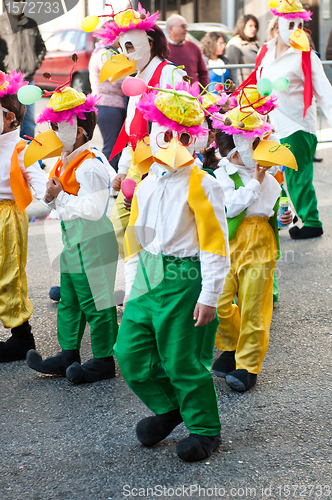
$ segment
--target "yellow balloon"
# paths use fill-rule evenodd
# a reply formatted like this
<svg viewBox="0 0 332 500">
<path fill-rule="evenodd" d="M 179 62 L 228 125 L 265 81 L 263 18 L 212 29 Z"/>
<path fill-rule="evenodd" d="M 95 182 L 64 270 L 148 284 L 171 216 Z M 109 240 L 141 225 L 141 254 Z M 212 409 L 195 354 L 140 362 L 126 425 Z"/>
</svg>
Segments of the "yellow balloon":
<svg viewBox="0 0 332 500">
<path fill-rule="evenodd" d="M 269 2 L 269 6 L 271 9 L 275 9 L 277 6 L 278 8 L 278 6 L 280 2 L 279 0 L 270 0 Z"/>
<path fill-rule="evenodd" d="M 99 19 L 98 16 L 94 15 L 92 15 L 85 18 L 84 18 L 81 24 L 83 30 L 87 32 L 91 32 L 97 27 L 99 23 Z"/>
</svg>

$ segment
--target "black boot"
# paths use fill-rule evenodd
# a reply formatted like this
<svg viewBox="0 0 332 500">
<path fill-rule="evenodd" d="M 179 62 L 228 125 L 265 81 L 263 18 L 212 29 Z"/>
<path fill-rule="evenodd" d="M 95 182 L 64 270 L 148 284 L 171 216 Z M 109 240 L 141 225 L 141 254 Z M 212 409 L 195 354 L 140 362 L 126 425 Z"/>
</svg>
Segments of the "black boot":
<svg viewBox="0 0 332 500">
<path fill-rule="evenodd" d="M 48 374 L 64 376 L 66 375 L 66 370 L 72 363 L 76 362 L 80 363 L 80 357 L 79 350 L 63 350 L 54 356 L 53 357 L 49 357 L 43 360 L 40 354 L 32 348 L 27 354 L 27 363 L 29 367 L 41 373 Z"/>
<path fill-rule="evenodd" d="M 250 373 L 245 369 L 238 369 L 233 371 L 226 375 L 226 379 L 225 380 L 227 385 L 232 389 L 239 392 L 243 392 L 248 390 L 253 387 L 256 383 L 257 379 L 257 374 Z"/>
<path fill-rule="evenodd" d="M 103 358 L 93 358 L 89 360 L 81 365 L 76 362 L 72 363 L 66 370 L 66 376 L 68 380 L 75 384 L 82 383 L 89 383 L 111 378 L 115 377 L 115 366 L 113 356 Z"/>
<path fill-rule="evenodd" d="M 21 325 L 17 327 L 11 329 L 12 336 L 4 342 L 0 342 L 0 362 L 9 362 L 18 360 L 22 360 L 26 359 L 27 352 L 31 349 L 35 349 L 35 344 L 33 336 L 31 332 L 31 327 L 28 320 Z"/>
<path fill-rule="evenodd" d="M 167 437 L 177 425 L 179 425 L 183 420 L 181 415 L 179 409 L 176 409 L 164 414 L 147 417 L 138 422 L 136 429 L 137 438 L 143 445 L 148 446 L 153 446 Z"/>
<path fill-rule="evenodd" d="M 176 449 L 177 454 L 179 458 L 185 461 L 190 462 L 206 459 L 213 453 L 221 443 L 221 439 L 219 435 L 215 436 L 208 436 L 195 434 L 191 434 L 186 438 L 178 442 Z"/>
<path fill-rule="evenodd" d="M 213 363 L 212 370 L 215 375 L 219 377 L 224 378 L 230 372 L 236 369 L 235 354 L 236 351 L 224 351 L 218 359 Z"/>
<path fill-rule="evenodd" d="M 321 227 L 317 227 L 303 226 L 301 229 L 297 226 L 293 226 L 295 227 L 290 228 L 289 233 L 292 239 L 308 239 L 312 238 L 319 237 L 324 234 L 323 233 L 323 228 Z"/>
</svg>

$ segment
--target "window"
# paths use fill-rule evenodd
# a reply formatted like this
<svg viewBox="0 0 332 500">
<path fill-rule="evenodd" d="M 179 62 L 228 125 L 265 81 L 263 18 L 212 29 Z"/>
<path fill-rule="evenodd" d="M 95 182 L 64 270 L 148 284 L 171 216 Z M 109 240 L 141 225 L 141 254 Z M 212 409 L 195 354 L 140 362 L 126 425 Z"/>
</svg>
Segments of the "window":
<svg viewBox="0 0 332 500">
<path fill-rule="evenodd" d="M 76 48 L 76 42 L 79 32 L 77 31 L 73 31 L 69 30 L 71 31 L 66 31 L 62 39 L 58 48 L 59 51 L 72 52 L 74 52 Z"/>
<path fill-rule="evenodd" d="M 61 31 L 59 31 L 50 36 L 46 42 L 45 41 L 46 48 L 48 52 L 52 51 L 56 51 L 58 48 L 59 43 L 61 39 L 63 32 Z"/>
<path fill-rule="evenodd" d="M 88 34 L 89 33 L 83 32 L 79 35 L 79 37 L 76 48 L 77 51 L 85 50 L 87 42 Z"/>
</svg>

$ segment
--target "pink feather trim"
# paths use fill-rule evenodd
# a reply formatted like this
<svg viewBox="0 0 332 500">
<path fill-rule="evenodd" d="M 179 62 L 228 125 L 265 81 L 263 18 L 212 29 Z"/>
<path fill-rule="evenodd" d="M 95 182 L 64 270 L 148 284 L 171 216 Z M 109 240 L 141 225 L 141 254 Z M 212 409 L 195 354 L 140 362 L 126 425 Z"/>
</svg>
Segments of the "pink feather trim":
<svg viewBox="0 0 332 500">
<path fill-rule="evenodd" d="M 93 37 L 94 36 L 99 38 L 103 41 L 105 45 L 109 45 L 113 43 L 116 38 L 122 33 L 136 29 L 144 31 L 151 31 L 155 25 L 157 20 L 160 16 L 158 11 L 152 15 L 143 8 L 139 2 L 137 11 L 140 15 L 142 13 L 146 15 L 146 18 L 141 20 L 135 25 L 131 20 L 128 26 L 119 26 L 115 21 L 111 24 L 107 24 L 101 31 L 94 33 Z"/>
<path fill-rule="evenodd" d="M 70 122 L 68 123 L 73 124 L 73 117 L 76 116 L 81 119 L 86 120 L 85 114 L 93 111 L 98 112 L 96 105 L 99 101 L 101 97 L 95 95 L 89 94 L 85 102 L 77 107 L 64 111 L 56 112 L 48 106 L 44 107 L 36 121 L 36 123 L 41 123 L 45 122 L 58 123 L 65 121 Z"/>
<path fill-rule="evenodd" d="M 258 136 L 263 135 L 272 131 L 272 127 L 269 123 L 265 122 L 262 126 L 251 131 L 244 130 L 242 129 L 231 126 L 227 126 L 221 121 L 216 118 L 212 118 L 212 122 L 213 128 L 219 129 L 223 131 L 228 135 L 241 134 L 245 137 L 254 137 Z"/>
<path fill-rule="evenodd" d="M 305 10 L 301 12 L 285 13 L 281 13 L 277 11 L 277 8 L 271 9 L 271 11 L 275 16 L 278 16 L 283 17 L 287 19 L 302 18 L 303 20 L 308 22 L 308 21 L 312 20 L 312 17 L 311 17 L 313 13 L 311 11 L 307 11 Z"/>
<path fill-rule="evenodd" d="M 6 95 L 11 95 L 16 94 L 21 87 L 28 85 L 28 81 L 24 81 L 24 76 L 26 76 L 20 72 L 22 71 L 15 71 L 15 70 L 6 75 L 6 80 L 4 85 L 7 85 L 1 88 L 0 89 L 0 98 L 5 96 Z"/>
<path fill-rule="evenodd" d="M 194 136 L 199 136 L 208 135 L 208 130 L 201 125 L 199 125 L 188 127 L 166 117 L 155 105 L 155 100 L 159 91 L 157 89 L 149 92 L 144 93 L 136 106 L 143 115 L 146 120 L 149 121 L 158 123 L 160 126 L 164 126 L 179 133 L 186 132 Z M 194 97 L 198 98 L 199 101 L 202 105 L 203 100 L 202 96 L 198 97 L 201 92 L 201 89 L 197 81 L 191 85 L 188 82 L 182 81 L 175 84 L 175 90 L 179 92 L 183 91 L 188 93 Z M 208 108 L 209 113 L 207 113 L 203 110 L 205 115 L 209 115 L 210 113 L 219 111 L 220 107 L 226 102 L 228 97 L 226 93 L 224 93 L 218 97 L 218 104 L 214 104 Z M 168 84 L 166 86 L 166 90 L 173 90 L 172 85 Z"/>
<path fill-rule="evenodd" d="M 158 123 L 158 125 L 167 127 L 168 129 L 173 130 L 181 134 L 181 133 L 185 132 L 194 136 L 199 136 L 208 135 L 208 130 L 201 125 L 187 127 L 176 122 L 166 117 L 155 105 L 155 101 L 158 91 L 153 92 L 145 93 L 140 100 L 136 105 L 136 106 L 146 120 L 149 121 Z"/>
</svg>

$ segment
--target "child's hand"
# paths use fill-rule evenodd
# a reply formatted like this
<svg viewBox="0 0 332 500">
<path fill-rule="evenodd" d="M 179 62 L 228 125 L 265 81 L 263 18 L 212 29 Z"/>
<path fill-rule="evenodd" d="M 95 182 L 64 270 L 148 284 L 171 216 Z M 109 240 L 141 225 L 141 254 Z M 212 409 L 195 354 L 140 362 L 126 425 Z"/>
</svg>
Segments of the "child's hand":
<svg viewBox="0 0 332 500">
<path fill-rule="evenodd" d="M 126 174 L 117 174 L 113 181 L 113 183 L 112 185 L 114 190 L 116 191 L 120 191 L 121 184 L 124 179 L 126 178 Z"/>
<path fill-rule="evenodd" d="M 61 184 L 57 177 L 53 177 L 53 178 L 47 181 L 46 187 L 46 191 L 44 199 L 45 199 L 46 203 L 50 203 L 53 199 L 57 197 L 58 195 L 63 189 Z"/>
<path fill-rule="evenodd" d="M 214 320 L 216 316 L 216 308 L 198 303 L 196 303 L 196 304 L 193 315 L 193 320 L 197 320 L 194 326 L 196 327 L 200 326 L 204 326 L 208 323 Z"/>
<path fill-rule="evenodd" d="M 128 199 L 129 198 L 124 198 L 124 205 L 125 209 L 129 211 L 131 210 L 132 198 Z"/>
<path fill-rule="evenodd" d="M 280 220 L 283 226 L 287 226 L 287 225 L 291 224 L 291 223 L 293 219 L 293 214 L 291 210 L 287 210 L 283 216 L 280 216 Z"/>
<path fill-rule="evenodd" d="M 266 168 L 264 168 L 260 167 L 257 163 L 255 170 L 255 173 L 253 178 L 257 180 L 261 185 L 265 177 L 266 172 Z"/>
</svg>

